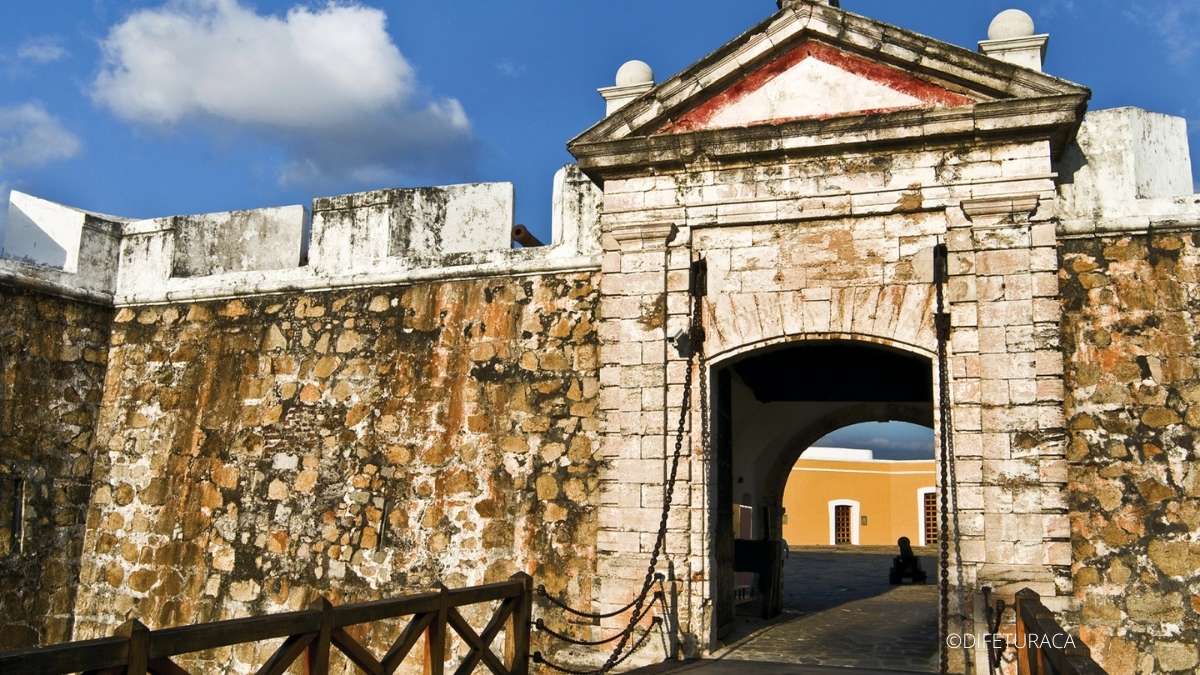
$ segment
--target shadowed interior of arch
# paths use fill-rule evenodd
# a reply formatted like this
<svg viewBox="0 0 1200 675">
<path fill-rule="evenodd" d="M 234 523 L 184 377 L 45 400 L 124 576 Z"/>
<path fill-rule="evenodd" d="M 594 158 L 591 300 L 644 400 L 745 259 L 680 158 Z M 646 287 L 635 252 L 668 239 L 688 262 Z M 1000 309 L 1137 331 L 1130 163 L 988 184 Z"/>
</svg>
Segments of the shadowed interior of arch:
<svg viewBox="0 0 1200 675">
<path fill-rule="evenodd" d="M 886 643 L 892 657 L 903 656 L 912 670 L 926 670 L 936 657 L 936 571 L 929 547 L 937 533 L 923 531 L 927 494 L 934 494 L 934 368 L 927 356 L 865 341 L 838 340 L 798 342 L 755 351 L 720 365 L 714 372 L 714 444 L 710 478 L 713 483 L 715 642 L 733 646 L 728 658 L 770 661 L 784 656 L 796 662 L 871 667 L 871 654 Z M 925 451 L 923 460 L 888 460 L 880 442 L 859 444 L 876 446 L 835 449 L 819 447 L 830 433 L 864 424 L 878 424 L 877 431 L 903 426 Z M 888 574 L 897 551 L 897 533 L 910 539 L 931 581 L 928 586 L 892 586 Z"/>
</svg>

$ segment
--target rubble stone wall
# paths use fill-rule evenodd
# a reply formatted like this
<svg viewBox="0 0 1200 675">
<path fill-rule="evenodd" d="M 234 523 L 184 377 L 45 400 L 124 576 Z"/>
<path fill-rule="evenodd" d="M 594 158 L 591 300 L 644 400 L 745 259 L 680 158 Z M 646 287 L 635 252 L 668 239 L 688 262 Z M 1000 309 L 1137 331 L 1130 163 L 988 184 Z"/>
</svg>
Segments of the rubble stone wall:
<svg viewBox="0 0 1200 675">
<path fill-rule="evenodd" d="M 1200 231 L 1072 239 L 1061 244 L 1069 443 L 1069 484 L 1075 596 L 1079 599 L 1081 635 L 1110 673 L 1194 672 L 1200 662 L 1200 473 L 1196 450 L 1200 421 Z"/>
<path fill-rule="evenodd" d="M 455 587 L 506 579 L 517 571 L 529 572 L 552 593 L 590 599 L 594 580 L 598 479 L 595 412 L 599 387 L 596 332 L 597 278 L 593 272 L 433 282 L 409 286 L 253 297 L 200 303 L 122 308 L 116 316 L 97 447 L 96 489 L 90 510 L 75 639 L 107 635 L 129 615 L 154 628 L 304 608 L 322 593 L 338 605 L 429 589 L 436 581 Z M 248 663 L 262 664 L 273 644 L 212 655 L 209 669 L 243 670 Z M 480 630 L 487 617 L 482 607 L 475 621 Z"/>
<path fill-rule="evenodd" d="M 0 284 L 0 480 L 0 650 L 69 640 L 92 467 L 90 449 L 103 386 L 111 310 Z"/>
</svg>

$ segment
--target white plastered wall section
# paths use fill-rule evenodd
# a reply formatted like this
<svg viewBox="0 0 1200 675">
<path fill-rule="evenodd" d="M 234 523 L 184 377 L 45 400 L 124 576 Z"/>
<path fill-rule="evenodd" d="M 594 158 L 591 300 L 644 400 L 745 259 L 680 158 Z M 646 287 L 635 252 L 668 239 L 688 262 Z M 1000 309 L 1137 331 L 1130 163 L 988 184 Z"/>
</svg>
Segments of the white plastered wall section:
<svg viewBox="0 0 1200 675">
<path fill-rule="evenodd" d="M 1085 117 L 1076 139 L 1056 165 L 1059 188 L 1060 237 L 1069 238 L 1121 233 L 1138 233 L 1200 228 L 1200 194 L 1195 194 L 1187 131 L 1187 121 L 1182 118 L 1127 107 L 1089 112 Z"/>
<path fill-rule="evenodd" d="M 4 241 L 0 243 L 0 281 L 7 281 L 42 290 L 67 294 L 98 302 L 111 302 L 116 282 L 120 240 L 124 219 L 92 213 L 58 204 L 17 191 L 12 191 L 7 206 L 7 227 Z"/>
<path fill-rule="evenodd" d="M 272 293 L 411 283 L 440 279 L 523 275 L 599 268 L 599 189 L 572 165 L 556 173 L 552 209 L 552 241 L 543 247 L 512 248 L 515 194 L 511 183 L 483 183 L 422 188 L 381 190 L 316 199 L 310 212 L 299 205 L 241 211 L 135 220 L 93 214 L 14 191 L 11 195 L 9 228 L 0 265 L 0 280 L 106 304 L 125 305 L 212 299 Z"/>
</svg>

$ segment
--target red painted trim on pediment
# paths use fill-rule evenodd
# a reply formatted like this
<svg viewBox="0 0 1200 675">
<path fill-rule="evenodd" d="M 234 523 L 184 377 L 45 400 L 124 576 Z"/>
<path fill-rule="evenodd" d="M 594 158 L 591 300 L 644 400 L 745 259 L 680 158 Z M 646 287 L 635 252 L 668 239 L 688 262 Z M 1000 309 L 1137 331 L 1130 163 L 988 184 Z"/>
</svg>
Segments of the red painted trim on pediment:
<svg viewBox="0 0 1200 675">
<path fill-rule="evenodd" d="M 815 58 L 848 72 L 861 76 L 922 101 L 926 107 L 957 107 L 971 105 L 977 102 L 967 96 L 945 89 L 897 68 L 867 59 L 820 42 L 810 40 L 802 43 L 759 68 L 677 119 L 664 125 L 657 133 L 679 133 L 705 129 L 713 117 L 721 110 L 763 87 L 773 79 L 808 58 Z M 840 113 L 831 116 L 888 112 L 899 109 L 893 108 Z M 794 121 L 794 119 L 774 121 Z"/>
</svg>

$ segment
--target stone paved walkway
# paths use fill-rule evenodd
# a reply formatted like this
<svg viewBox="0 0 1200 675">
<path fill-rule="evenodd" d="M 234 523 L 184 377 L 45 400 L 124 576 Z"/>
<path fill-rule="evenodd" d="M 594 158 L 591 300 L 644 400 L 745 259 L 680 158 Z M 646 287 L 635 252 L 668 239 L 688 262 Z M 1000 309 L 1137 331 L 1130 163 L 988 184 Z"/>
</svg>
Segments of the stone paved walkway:
<svg viewBox="0 0 1200 675">
<path fill-rule="evenodd" d="M 714 655 L 718 660 L 695 671 L 695 675 L 734 672 L 719 664 L 731 662 L 758 662 L 775 664 L 773 672 L 798 674 L 811 671 L 782 669 L 779 664 L 800 664 L 870 669 L 882 671 L 937 672 L 937 590 L 935 584 L 894 586 L 887 584 L 887 572 L 894 553 L 892 549 L 823 549 L 793 550 L 785 566 L 784 589 L 784 616 L 770 622 L 745 618 L 726 649 Z M 934 578 L 936 559 L 931 551 L 921 551 L 923 568 Z"/>
<path fill-rule="evenodd" d="M 788 664 L 724 660 L 716 661 L 699 661 L 680 664 L 664 664 L 641 669 L 633 672 L 637 675 L 897 675 L 898 671 L 888 671 Z"/>
</svg>

